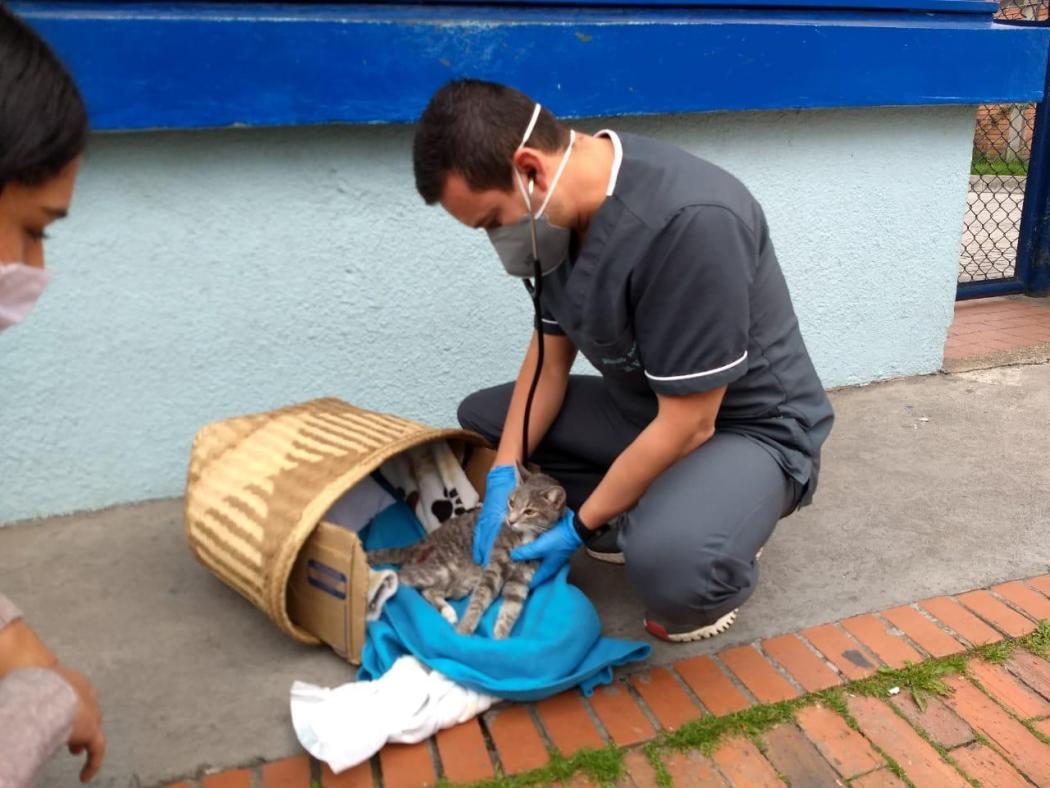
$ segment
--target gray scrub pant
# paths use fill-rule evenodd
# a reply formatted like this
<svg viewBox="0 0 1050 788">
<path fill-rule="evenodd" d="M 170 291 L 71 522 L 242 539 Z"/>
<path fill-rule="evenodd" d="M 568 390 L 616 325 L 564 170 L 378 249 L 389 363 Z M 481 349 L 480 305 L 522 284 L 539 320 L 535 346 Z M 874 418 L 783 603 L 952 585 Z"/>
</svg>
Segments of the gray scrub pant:
<svg viewBox="0 0 1050 788">
<path fill-rule="evenodd" d="M 779 519 L 795 509 L 802 487 L 785 474 L 768 450 L 751 437 L 719 430 L 711 439 L 662 473 L 624 519 L 619 538 L 629 580 L 651 619 L 671 628 L 706 626 L 743 603 L 752 594 L 759 576 L 755 553 L 766 543 Z M 576 510 L 592 492 L 614 460 L 643 429 L 628 419 L 614 403 L 600 377 L 571 375 L 562 410 L 531 459 L 566 488 L 569 505 Z M 478 432 L 494 444 L 498 442 L 514 385 L 507 384 L 473 393 L 461 403 L 458 414 L 462 427 Z"/>
</svg>

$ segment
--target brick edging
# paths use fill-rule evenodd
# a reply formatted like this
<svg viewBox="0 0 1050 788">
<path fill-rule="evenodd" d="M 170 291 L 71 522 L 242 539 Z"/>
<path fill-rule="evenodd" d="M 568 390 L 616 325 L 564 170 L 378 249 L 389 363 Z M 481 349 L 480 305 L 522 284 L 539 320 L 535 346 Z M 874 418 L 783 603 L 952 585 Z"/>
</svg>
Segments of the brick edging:
<svg viewBox="0 0 1050 788">
<path fill-rule="evenodd" d="M 730 714 L 765 704 L 788 701 L 874 675 L 880 667 L 901 668 L 906 664 L 947 657 L 1034 632 L 1040 619 L 1050 619 L 1050 574 L 950 596 L 937 597 L 727 649 L 713 656 L 690 657 L 668 666 L 644 668 L 626 673 L 588 699 L 573 690 L 535 704 L 501 704 L 482 717 L 438 734 L 434 739 L 415 745 L 389 745 L 370 761 L 335 777 L 327 768 L 312 764 L 322 788 L 389 788 L 435 784 L 439 777 L 463 783 L 526 772 L 547 765 L 549 749 L 568 757 L 609 744 L 623 748 L 636 747 L 698 718 Z M 787 768 L 831 769 L 845 780 L 863 776 L 860 767 L 876 759 L 879 784 L 888 785 L 897 778 L 887 771 L 887 747 L 912 761 L 921 753 L 922 780 L 937 779 L 948 785 L 961 775 L 926 740 L 902 722 L 923 720 L 937 732 L 955 725 L 955 738 L 944 732 L 945 740 L 959 749 L 969 775 L 1011 756 L 985 732 L 957 742 L 959 725 L 980 731 L 979 698 L 966 692 L 964 700 L 930 703 L 936 717 L 921 717 L 906 697 L 893 697 L 891 706 L 880 700 L 851 697 L 848 708 L 858 728 L 852 752 L 834 753 L 830 742 L 842 737 L 842 724 L 818 710 L 799 715 L 798 726 L 778 727 L 765 757 L 745 739 L 731 739 L 708 759 L 693 753 L 663 761 L 672 778 L 678 769 L 709 769 L 727 779 L 744 781 L 768 778 Z M 1050 662 L 1043 674 L 1027 662 L 983 673 L 998 689 L 989 689 L 996 725 L 1019 720 L 1015 713 L 1046 709 L 1045 729 L 1050 735 Z M 310 760 L 304 755 L 251 770 L 234 770 L 201 778 L 200 788 L 271 788 L 306 785 L 301 776 L 310 773 Z M 1046 751 L 1046 778 L 1050 785 L 1050 748 L 1022 725 L 1013 735 L 1028 736 Z M 1042 778 L 1041 764 L 1021 765 L 1016 757 L 1008 768 L 1029 769 Z M 795 752 L 806 764 L 792 762 L 786 753 Z M 193 788 L 199 783 L 188 781 L 176 785 Z M 627 759 L 641 769 L 637 755 Z M 932 739 L 942 751 L 948 746 Z"/>
</svg>

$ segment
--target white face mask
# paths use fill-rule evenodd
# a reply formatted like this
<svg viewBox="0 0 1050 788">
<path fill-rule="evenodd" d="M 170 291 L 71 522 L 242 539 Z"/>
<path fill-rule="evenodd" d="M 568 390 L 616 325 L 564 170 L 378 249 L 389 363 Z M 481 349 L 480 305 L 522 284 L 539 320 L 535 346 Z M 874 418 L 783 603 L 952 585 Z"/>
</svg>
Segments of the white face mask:
<svg viewBox="0 0 1050 788">
<path fill-rule="evenodd" d="M 551 223 L 544 214 L 573 149 L 575 140 L 575 132 L 570 129 L 570 141 L 548 189 L 544 200 L 537 210 L 533 211 L 532 188 L 534 183 L 531 178 L 527 188 L 519 172 L 514 169 L 514 177 L 526 207 L 526 215 L 516 223 L 489 230 L 488 235 L 508 274 L 521 278 L 527 278 L 535 275 L 535 259 L 540 261 L 541 275 L 546 275 L 558 267 L 568 256 L 571 238 L 571 230 Z M 518 149 L 524 146 L 531 135 L 539 116 L 541 108 L 538 102 Z"/>
<path fill-rule="evenodd" d="M 50 279 L 50 272 L 43 268 L 34 267 L 21 263 L 0 263 L 0 332 L 21 322 L 32 310 Z"/>
</svg>

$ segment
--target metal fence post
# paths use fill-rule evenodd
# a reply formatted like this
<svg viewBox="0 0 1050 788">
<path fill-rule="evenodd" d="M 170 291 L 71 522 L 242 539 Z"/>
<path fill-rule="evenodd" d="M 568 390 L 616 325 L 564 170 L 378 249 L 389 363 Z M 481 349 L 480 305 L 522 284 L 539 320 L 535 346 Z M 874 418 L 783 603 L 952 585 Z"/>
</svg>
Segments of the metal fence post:
<svg viewBox="0 0 1050 788">
<path fill-rule="evenodd" d="M 1018 246 L 1017 276 L 1023 285 L 1025 294 L 1032 296 L 1046 295 L 1050 290 L 1050 64 L 1048 64 L 1046 79 L 1046 93 L 1037 106 L 1027 187 L 1022 213 Z M 1033 23 L 1042 26 L 1050 26 L 1050 21 Z"/>
<path fill-rule="evenodd" d="M 956 298 L 960 300 L 1016 294 L 1040 295 L 1050 291 L 1050 66 L 1043 77 L 1044 94 L 1039 103 L 982 105 L 978 108 L 966 218 L 964 222 Z M 1050 28 L 1050 0 L 1001 0 L 994 21 L 1001 26 Z"/>
</svg>

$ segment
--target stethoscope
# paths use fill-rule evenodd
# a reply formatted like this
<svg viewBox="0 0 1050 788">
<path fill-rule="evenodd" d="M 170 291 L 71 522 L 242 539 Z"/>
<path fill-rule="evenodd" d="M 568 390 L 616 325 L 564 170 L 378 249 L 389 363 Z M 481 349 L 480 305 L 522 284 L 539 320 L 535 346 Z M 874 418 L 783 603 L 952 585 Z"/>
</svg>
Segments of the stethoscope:
<svg viewBox="0 0 1050 788">
<path fill-rule="evenodd" d="M 523 283 L 533 303 L 535 316 L 535 323 L 538 339 L 538 349 L 536 366 L 526 399 L 523 422 L 522 466 L 527 466 L 529 455 L 529 427 L 532 403 L 537 389 L 544 362 L 544 333 L 542 329 L 542 310 L 541 306 L 542 290 L 542 268 L 539 260 L 535 218 L 531 208 L 535 179 L 534 175 L 529 177 L 528 187 L 529 207 L 529 218 L 534 274 L 534 283 L 525 278 Z"/>
</svg>

